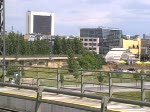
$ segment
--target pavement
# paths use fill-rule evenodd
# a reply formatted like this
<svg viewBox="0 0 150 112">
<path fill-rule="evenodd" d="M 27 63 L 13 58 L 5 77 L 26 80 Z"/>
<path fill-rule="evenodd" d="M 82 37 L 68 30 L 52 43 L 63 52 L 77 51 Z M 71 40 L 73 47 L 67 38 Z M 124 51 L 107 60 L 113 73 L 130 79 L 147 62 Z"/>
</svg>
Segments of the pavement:
<svg viewBox="0 0 150 112">
<path fill-rule="evenodd" d="M 137 91 L 141 91 L 140 87 L 141 89 L 141 87 L 140 83 L 135 84 L 137 83 L 113 83 L 113 92 L 122 92 Z M 87 91 L 104 92 L 108 93 L 109 91 L 109 87 L 105 85 L 109 85 L 107 83 L 103 85 L 102 85 L 100 89 L 100 85 L 90 84 L 84 84 L 85 93 Z M 79 92 L 81 88 L 80 85 L 76 86 L 77 85 L 65 85 L 65 88 L 72 89 L 77 89 Z M 144 82 L 144 89 L 150 90 L 150 82 Z M 121 87 L 116 87 L 119 86 Z M 140 89 L 137 89 L 138 88 Z"/>
<path fill-rule="evenodd" d="M 86 98 L 82 98 L 82 99 L 78 97 L 65 95 L 59 94 L 59 95 L 52 93 L 43 92 L 42 100 L 43 99 L 49 100 L 56 101 L 64 103 L 70 103 L 76 105 L 87 106 L 89 107 L 100 108 L 101 105 L 101 101 L 99 100 L 92 99 Z M 110 102 L 107 107 L 109 108 L 107 109 L 115 112 L 150 112 L 150 107 L 143 107 L 132 105 L 120 103 L 114 102 Z M 18 90 L 17 88 L 6 87 L 4 88 L 0 88 L 0 92 L 5 93 L 18 95 L 32 97 L 36 97 L 36 93 L 35 91 L 22 89 Z"/>
</svg>

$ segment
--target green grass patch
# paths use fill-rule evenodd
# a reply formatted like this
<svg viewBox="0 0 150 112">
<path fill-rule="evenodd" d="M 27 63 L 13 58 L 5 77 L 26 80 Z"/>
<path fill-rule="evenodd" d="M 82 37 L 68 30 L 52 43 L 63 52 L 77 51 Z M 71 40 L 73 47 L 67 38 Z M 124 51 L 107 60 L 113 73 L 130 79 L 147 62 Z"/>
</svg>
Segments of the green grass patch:
<svg viewBox="0 0 150 112">
<path fill-rule="evenodd" d="M 124 99 L 132 100 L 136 100 L 140 101 L 141 96 L 141 92 L 139 91 L 133 91 L 135 92 L 132 91 L 130 92 L 115 92 L 113 95 L 113 97 Z M 146 98 L 145 101 L 150 102 L 150 91 L 146 91 L 145 94 L 146 94 Z"/>
</svg>

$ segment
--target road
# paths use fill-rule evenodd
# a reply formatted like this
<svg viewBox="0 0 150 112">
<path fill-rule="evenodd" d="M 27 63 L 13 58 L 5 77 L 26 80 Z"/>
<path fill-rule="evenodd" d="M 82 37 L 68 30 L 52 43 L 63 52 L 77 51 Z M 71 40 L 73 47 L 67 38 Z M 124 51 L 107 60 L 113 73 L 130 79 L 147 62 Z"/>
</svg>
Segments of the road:
<svg viewBox="0 0 150 112">
<path fill-rule="evenodd" d="M 136 91 L 140 91 L 141 89 L 140 90 L 141 86 L 139 82 L 136 86 L 136 83 L 113 83 L 113 87 L 112 85 L 113 89 L 113 92 L 121 92 Z M 84 84 L 84 90 L 87 91 L 103 92 L 109 92 L 109 86 L 105 86 L 109 84 L 102 85 L 100 89 L 100 85 L 88 84 Z M 75 86 L 71 85 L 67 86 L 69 85 L 67 85 L 63 87 L 66 87 L 64 88 L 73 89 L 79 90 L 82 88 L 79 86 L 75 87 L 77 86 L 73 85 Z M 145 82 L 144 85 L 144 89 L 149 89 L 150 91 L 150 82 Z M 121 87 L 116 87 L 119 86 Z"/>
</svg>

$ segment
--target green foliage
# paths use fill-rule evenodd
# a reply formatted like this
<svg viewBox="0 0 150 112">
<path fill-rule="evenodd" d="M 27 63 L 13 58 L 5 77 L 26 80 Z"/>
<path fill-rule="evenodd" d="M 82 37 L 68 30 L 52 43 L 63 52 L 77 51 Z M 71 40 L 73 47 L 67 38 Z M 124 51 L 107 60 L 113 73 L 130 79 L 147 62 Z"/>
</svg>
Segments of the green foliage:
<svg viewBox="0 0 150 112">
<path fill-rule="evenodd" d="M 96 76 L 99 83 L 102 83 L 104 79 L 104 78 L 101 72 L 98 74 L 96 75 L 98 76 Z"/>
<path fill-rule="evenodd" d="M 54 54 L 62 54 L 62 43 L 61 45 L 62 39 L 58 37 L 56 37 L 54 41 Z"/>
<path fill-rule="evenodd" d="M 19 74 L 19 68 L 17 67 L 21 65 L 17 63 L 14 63 L 12 64 L 7 67 L 7 71 L 6 75 L 9 76 L 13 76 L 15 72 L 18 72 Z M 25 74 L 24 70 L 22 68 L 21 73 L 21 75 L 24 76 Z"/>
<path fill-rule="evenodd" d="M 74 54 L 72 50 L 73 49 L 69 49 L 67 53 L 68 53 L 68 61 L 67 61 L 70 74 L 71 73 L 73 73 L 74 78 L 78 79 L 79 75 L 77 69 L 80 69 L 81 68 L 78 62 L 74 57 Z"/>
<path fill-rule="evenodd" d="M 31 42 L 27 41 L 24 40 L 24 35 L 20 34 L 17 34 L 13 32 L 11 32 L 7 35 L 6 40 L 6 55 L 40 55 L 40 54 L 44 55 L 48 55 L 53 52 L 55 54 L 67 54 L 67 51 L 70 49 L 72 49 L 75 55 L 76 54 L 80 54 L 82 53 L 84 48 L 81 41 L 80 40 L 76 38 L 72 39 L 61 38 L 58 36 L 54 39 L 54 43 L 50 42 L 46 40 L 42 40 L 38 39 L 34 41 Z M 0 40 L 0 44 L 4 43 L 3 42 L 1 38 Z"/>
<path fill-rule="evenodd" d="M 96 52 L 87 51 L 89 50 L 84 50 L 83 55 L 82 53 L 82 57 L 78 58 L 79 63 L 82 68 L 87 69 L 98 69 L 102 68 L 102 65 L 106 64 L 105 60 L 102 56 L 95 53 Z"/>
<path fill-rule="evenodd" d="M 60 81 L 62 85 L 64 81 L 64 75 L 62 74 L 60 74 Z"/>
<path fill-rule="evenodd" d="M 78 62 L 74 57 L 74 54 L 72 49 L 69 49 L 68 52 L 68 59 L 67 64 L 68 62 L 68 68 L 70 69 L 69 72 L 74 72 L 75 69 L 80 69 L 80 66 Z"/>
<path fill-rule="evenodd" d="M 15 34 L 14 32 L 10 32 L 6 38 L 6 55 L 28 55 L 43 54 L 41 55 L 45 54 L 49 54 L 50 49 L 49 45 L 49 41 L 44 40 L 40 40 L 38 39 L 33 42 L 29 42 L 24 40 L 24 35 L 20 34 Z"/>
</svg>

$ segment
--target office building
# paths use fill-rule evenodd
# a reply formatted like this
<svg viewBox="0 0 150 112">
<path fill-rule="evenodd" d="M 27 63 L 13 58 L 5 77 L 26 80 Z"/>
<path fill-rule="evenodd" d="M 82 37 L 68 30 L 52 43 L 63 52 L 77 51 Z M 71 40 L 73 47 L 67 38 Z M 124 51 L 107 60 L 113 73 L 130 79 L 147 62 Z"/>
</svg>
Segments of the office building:
<svg viewBox="0 0 150 112">
<path fill-rule="evenodd" d="M 97 28 L 84 28 L 80 29 L 80 37 L 85 38 L 83 37 L 87 38 L 85 37 L 92 37 L 90 38 L 94 37 L 95 39 L 95 37 L 99 38 L 99 54 L 105 55 L 113 48 L 118 48 L 120 47 L 120 43 L 121 39 L 122 31 L 118 29 L 114 28 L 106 27 L 99 27 Z"/>
<path fill-rule="evenodd" d="M 37 34 L 50 35 L 54 35 L 54 14 L 52 13 L 40 12 L 36 12 L 28 11 L 27 14 L 27 22 L 26 20 L 27 28 L 27 34 L 34 34 L 32 33 Z"/>
<path fill-rule="evenodd" d="M 99 54 L 99 38 L 95 37 L 80 37 L 80 39 L 82 42 L 84 47 L 89 50 L 92 51 L 97 52 L 95 53 Z"/>
</svg>

